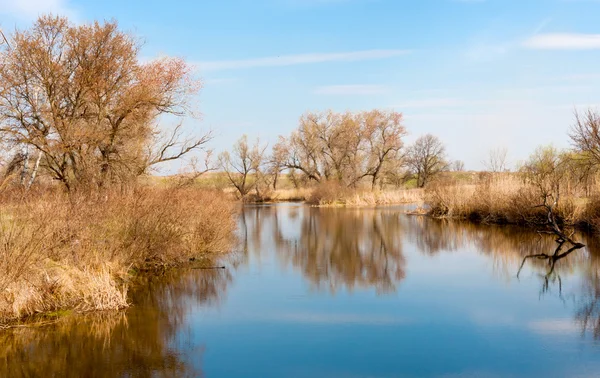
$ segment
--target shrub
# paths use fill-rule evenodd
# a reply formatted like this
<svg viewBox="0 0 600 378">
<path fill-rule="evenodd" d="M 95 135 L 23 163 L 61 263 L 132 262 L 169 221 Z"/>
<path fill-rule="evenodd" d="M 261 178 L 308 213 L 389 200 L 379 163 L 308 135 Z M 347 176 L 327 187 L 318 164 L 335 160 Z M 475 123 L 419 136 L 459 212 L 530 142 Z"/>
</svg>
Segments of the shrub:
<svg viewBox="0 0 600 378">
<path fill-rule="evenodd" d="M 131 269 L 149 270 L 182 263 L 196 257 L 209 257 L 230 248 L 235 227 L 234 206 L 221 192 L 182 188 L 141 187 L 127 192 L 111 192 L 101 196 L 83 196 L 52 193 L 18 200 L 14 198 L 5 203 L 0 219 L 0 321 L 9 321 L 37 313 L 72 308 L 83 311 L 121 308 L 127 306 L 127 283 Z"/>
</svg>

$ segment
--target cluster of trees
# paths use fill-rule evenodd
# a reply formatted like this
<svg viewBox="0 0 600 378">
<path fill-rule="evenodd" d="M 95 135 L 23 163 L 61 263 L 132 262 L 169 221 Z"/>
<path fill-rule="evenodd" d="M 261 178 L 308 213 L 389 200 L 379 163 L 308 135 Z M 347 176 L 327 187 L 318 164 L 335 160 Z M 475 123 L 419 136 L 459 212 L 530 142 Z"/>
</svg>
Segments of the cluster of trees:
<svg viewBox="0 0 600 378">
<path fill-rule="evenodd" d="M 596 181 L 597 175 L 600 170 L 600 115 L 597 111 L 590 109 L 584 115 L 576 114 L 576 120 L 569 134 L 572 148 L 567 150 L 561 150 L 553 146 L 539 146 L 518 169 L 524 180 L 538 188 L 540 195 L 550 201 L 558 201 L 560 196 L 573 195 L 587 197 L 593 194 L 596 187 Z"/>
<path fill-rule="evenodd" d="M 194 94 L 200 89 L 200 82 L 193 77 L 191 67 L 180 59 L 164 58 L 140 64 L 140 44 L 131 36 L 119 30 L 116 22 L 73 25 L 64 17 L 43 16 L 29 29 L 15 31 L 0 47 L 0 140 L 6 153 L 12 157 L 7 165 L 6 175 L 17 173 L 23 186 L 30 187 L 39 171 L 58 181 L 69 191 L 82 186 L 96 188 L 109 184 L 129 182 L 159 163 L 179 158 L 193 150 L 203 147 L 211 138 L 210 132 L 193 139 L 182 137 L 181 122 L 167 133 L 159 130 L 158 123 L 162 116 L 180 117 L 192 114 L 190 104 Z"/>
<path fill-rule="evenodd" d="M 270 155 L 266 154 L 267 147 L 258 141 L 250 145 L 246 136 L 241 137 L 230 152 L 223 152 L 219 158 L 220 166 L 226 173 L 229 180 L 242 197 L 254 189 L 259 193 L 270 187 L 276 189 L 278 178 L 282 172 L 287 172 L 289 179 L 297 186 L 334 181 L 344 186 L 355 188 L 361 183 L 368 183 L 373 188 L 379 185 L 404 183 L 411 178 L 416 179 L 417 186 L 423 187 L 438 173 L 453 168 L 461 171 L 465 166 L 458 161 L 451 164 L 447 161 L 444 144 L 436 137 L 429 134 L 418 138 L 412 146 L 405 146 L 406 129 L 403 124 L 402 114 L 394 111 L 373 110 L 354 113 L 349 112 L 341 113 L 330 111 L 318 113 L 308 112 L 300 117 L 298 128 L 288 137 L 281 137 L 273 147 Z"/>
</svg>

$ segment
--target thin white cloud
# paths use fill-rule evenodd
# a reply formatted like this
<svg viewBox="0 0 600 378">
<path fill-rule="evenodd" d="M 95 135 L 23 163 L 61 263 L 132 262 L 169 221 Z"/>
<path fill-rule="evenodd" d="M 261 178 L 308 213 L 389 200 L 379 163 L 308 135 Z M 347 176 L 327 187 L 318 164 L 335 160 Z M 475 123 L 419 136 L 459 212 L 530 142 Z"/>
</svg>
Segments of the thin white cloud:
<svg viewBox="0 0 600 378">
<path fill-rule="evenodd" d="M 331 85 L 327 86 L 321 86 L 316 88 L 314 92 L 315 94 L 326 95 L 369 95 L 382 94 L 387 92 L 388 88 L 384 86 L 380 85 Z"/>
<path fill-rule="evenodd" d="M 495 44 L 491 43 L 480 43 L 472 46 L 468 48 L 465 54 L 466 58 L 471 61 L 478 62 L 486 62 L 491 61 L 506 55 L 510 51 L 513 46 L 512 44 L 508 43 Z"/>
<path fill-rule="evenodd" d="M 429 108 L 452 107 L 459 107 L 468 105 L 473 104 L 473 102 L 464 100 L 464 99 L 448 97 L 449 98 L 431 98 L 415 100 L 410 100 L 399 104 L 395 107 L 402 108 Z"/>
<path fill-rule="evenodd" d="M 553 19 L 551 18 L 546 18 L 539 23 L 534 30 L 533 35 L 537 35 L 551 23 Z"/>
<path fill-rule="evenodd" d="M 330 62 L 347 62 L 383 59 L 395 57 L 411 53 L 407 50 L 388 49 L 386 50 L 369 50 L 349 52 L 331 53 L 313 53 L 275 56 L 259 58 L 236 60 L 202 61 L 196 64 L 201 71 L 231 70 L 240 69 L 266 67 L 277 67 Z"/>
<path fill-rule="evenodd" d="M 208 78 L 203 81 L 204 84 L 209 85 L 222 85 L 234 83 L 240 80 L 237 78 Z"/>
<path fill-rule="evenodd" d="M 50 13 L 57 15 L 64 15 L 73 18 L 77 17 L 74 9 L 70 7 L 67 0 L 0 0 L 0 14 L 10 16 L 21 19 L 34 19 L 43 14 Z"/>
<path fill-rule="evenodd" d="M 395 105 L 394 108 L 405 109 L 448 109 L 453 108 L 494 107 L 505 106 L 516 107 L 525 106 L 529 104 L 528 100 L 522 99 L 518 100 L 514 99 L 499 98 L 495 99 L 473 99 L 450 97 L 441 97 L 439 98 L 428 98 L 406 101 Z M 480 116 L 483 114 L 469 114 L 469 116 Z"/>
<path fill-rule="evenodd" d="M 534 35 L 523 42 L 523 46 L 530 49 L 553 50 L 591 50 L 600 49 L 600 34 L 559 33 L 547 33 Z"/>
<path fill-rule="evenodd" d="M 580 74 L 576 74 L 566 75 L 560 78 L 560 79 L 569 80 L 583 80 L 581 81 L 600 79 L 600 73 L 584 73 Z"/>
</svg>

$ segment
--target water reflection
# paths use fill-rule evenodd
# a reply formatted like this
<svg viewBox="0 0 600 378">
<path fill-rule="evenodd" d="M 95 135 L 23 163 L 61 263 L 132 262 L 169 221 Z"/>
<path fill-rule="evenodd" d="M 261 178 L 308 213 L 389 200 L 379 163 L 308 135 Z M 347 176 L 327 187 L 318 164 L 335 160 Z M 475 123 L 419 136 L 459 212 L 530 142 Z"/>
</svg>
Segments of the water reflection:
<svg viewBox="0 0 600 378">
<path fill-rule="evenodd" d="M 179 270 L 148 280 L 133 296 L 136 304 L 125 313 L 73 317 L 48 327 L 0 332 L 0 376 L 157 376 L 264 377 L 395 376 L 401 371 L 410 376 L 594 376 L 600 371 L 594 338 L 600 340 L 600 253 L 600 238 L 577 235 L 588 246 L 556 260 L 550 275 L 548 261 L 529 258 L 518 280 L 516 274 L 525 256 L 553 252 L 557 248 L 554 238 L 517 227 L 484 226 L 405 215 L 398 209 L 322 209 L 286 204 L 273 206 L 248 206 L 240 213 L 240 252 L 225 270 Z"/>
<path fill-rule="evenodd" d="M 202 355 L 202 346 L 194 344 L 184 331 L 187 327 L 186 318 L 191 306 L 200 303 L 214 304 L 219 300 L 231 278 L 227 270 L 189 270 L 171 271 L 160 277 L 152 277 L 140 287 L 135 289 L 133 306 L 125 312 L 70 316 L 52 325 L 41 327 L 13 329 L 0 333 L 0 344 L 2 348 L 0 355 L 0 377 L 110 377 L 125 376 L 148 377 L 202 377 L 202 371 L 198 368 Z"/>
<path fill-rule="evenodd" d="M 281 263 L 298 269 L 314 288 L 335 292 L 340 289 L 373 288 L 379 293 L 399 291 L 398 285 L 410 270 L 403 253 L 404 243 L 414 245 L 420 253 L 427 256 L 471 250 L 488 258 L 492 263 L 494 272 L 505 281 L 518 280 L 518 274 L 524 260 L 529 256 L 552 255 L 557 249 L 555 238 L 550 235 L 539 234 L 520 227 L 484 225 L 416 216 L 407 216 L 397 209 L 326 209 L 293 205 L 289 206 L 261 206 L 246 208 L 242 215 L 242 231 L 245 250 L 255 253 L 271 248 L 277 250 L 277 258 Z M 525 273 L 538 278 L 540 282 L 540 298 L 544 295 L 556 295 L 575 304 L 575 320 L 584 334 L 589 333 L 600 339 L 600 271 L 599 242 L 595 236 L 577 235 L 589 247 L 559 253 L 557 259 L 529 259 Z M 561 277 L 570 277 L 576 275 L 581 281 L 580 289 L 570 292 L 563 298 Z"/>
<path fill-rule="evenodd" d="M 334 293 L 342 287 L 346 289 L 373 287 L 379 292 L 388 292 L 396 290 L 396 284 L 404 278 L 406 261 L 402 249 L 402 235 L 397 231 L 401 229 L 401 214 L 396 212 L 365 210 L 323 209 L 297 206 L 290 209 L 281 220 L 281 208 L 271 207 L 248 209 L 243 213 L 242 229 L 246 238 L 245 245 L 253 244 L 251 250 L 263 250 L 265 246 L 260 244 L 263 239 L 261 231 L 267 224 L 270 238 L 278 252 L 278 256 L 284 264 L 290 264 L 299 269 L 315 288 L 320 289 L 326 288 Z M 283 236 L 283 223 L 299 219 L 298 234 L 293 236 Z"/>
</svg>

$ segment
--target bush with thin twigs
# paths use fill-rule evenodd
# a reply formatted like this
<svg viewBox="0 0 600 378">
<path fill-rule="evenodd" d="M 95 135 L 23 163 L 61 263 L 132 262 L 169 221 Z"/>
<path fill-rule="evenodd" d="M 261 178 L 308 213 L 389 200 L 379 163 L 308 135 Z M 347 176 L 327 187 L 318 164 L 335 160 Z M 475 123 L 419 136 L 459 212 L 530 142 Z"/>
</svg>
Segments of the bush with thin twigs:
<svg viewBox="0 0 600 378">
<path fill-rule="evenodd" d="M 116 309 L 128 306 L 127 289 L 131 271 L 160 269 L 188 261 L 192 258 L 205 257 L 226 251 L 231 247 L 235 227 L 234 206 L 221 192 L 186 188 L 169 188 L 141 187 L 129 191 L 106 193 L 100 196 L 53 193 L 49 192 L 35 197 L 4 196 L 0 221 L 0 322 L 8 322 L 38 313 L 67 309 L 83 311 Z"/>
</svg>

